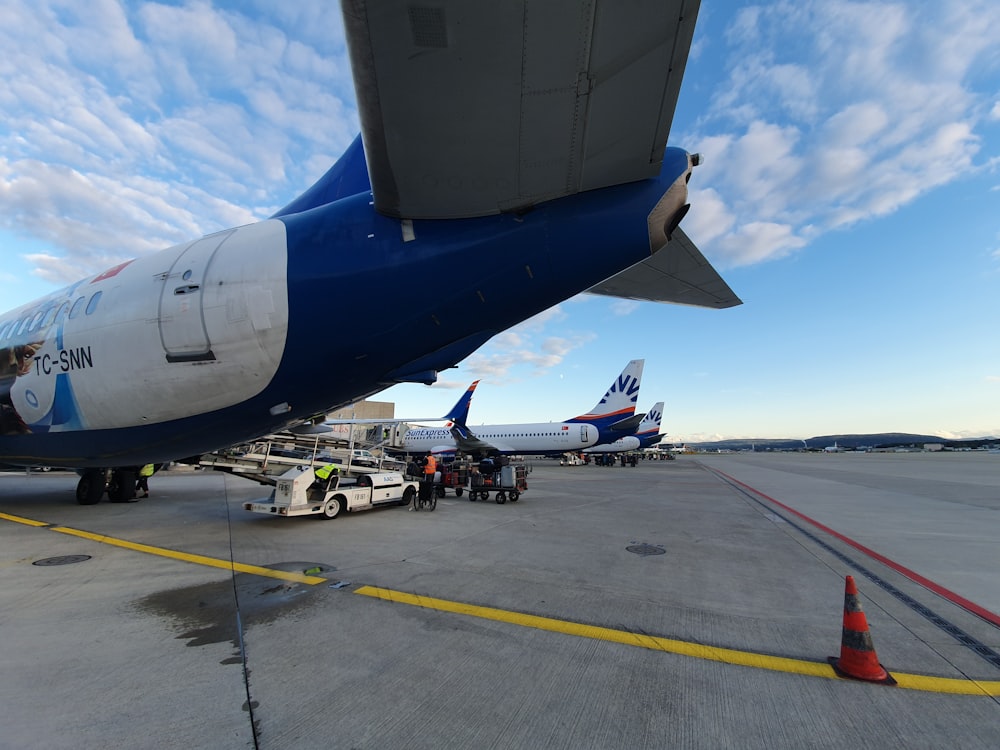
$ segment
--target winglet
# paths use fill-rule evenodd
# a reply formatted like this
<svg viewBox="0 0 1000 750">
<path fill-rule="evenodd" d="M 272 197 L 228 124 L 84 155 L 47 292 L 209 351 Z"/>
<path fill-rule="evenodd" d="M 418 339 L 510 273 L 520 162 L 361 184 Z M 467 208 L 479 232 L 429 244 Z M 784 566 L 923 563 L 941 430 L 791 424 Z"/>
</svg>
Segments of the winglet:
<svg viewBox="0 0 1000 750">
<path fill-rule="evenodd" d="M 480 381 L 478 380 L 472 383 L 453 407 L 442 419 L 452 422 L 461 427 L 465 427 L 467 420 L 473 394 L 477 386 Z"/>
</svg>

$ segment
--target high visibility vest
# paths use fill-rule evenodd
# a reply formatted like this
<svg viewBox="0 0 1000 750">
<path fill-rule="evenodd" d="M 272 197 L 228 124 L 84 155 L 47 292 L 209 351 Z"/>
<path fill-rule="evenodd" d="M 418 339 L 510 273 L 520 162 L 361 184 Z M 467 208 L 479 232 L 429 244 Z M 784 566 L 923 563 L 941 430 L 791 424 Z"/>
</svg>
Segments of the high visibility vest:
<svg viewBox="0 0 1000 750">
<path fill-rule="evenodd" d="M 315 471 L 315 476 L 322 480 L 328 479 L 330 475 L 338 472 L 339 468 L 333 464 L 326 464 Z"/>
<path fill-rule="evenodd" d="M 145 477 L 149 477 L 153 475 L 155 468 L 153 464 L 146 464 L 139 470 L 139 475 Z"/>
<path fill-rule="evenodd" d="M 424 470 L 425 475 L 429 475 L 433 476 L 437 469 L 437 463 L 436 458 L 432 455 L 428 455 Z"/>
</svg>

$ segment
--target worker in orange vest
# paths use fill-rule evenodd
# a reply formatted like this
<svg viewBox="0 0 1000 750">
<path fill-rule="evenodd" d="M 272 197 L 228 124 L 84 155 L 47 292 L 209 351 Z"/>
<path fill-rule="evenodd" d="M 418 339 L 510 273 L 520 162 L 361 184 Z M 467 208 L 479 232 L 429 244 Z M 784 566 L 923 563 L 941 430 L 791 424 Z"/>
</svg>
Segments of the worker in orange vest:
<svg viewBox="0 0 1000 750">
<path fill-rule="evenodd" d="M 437 470 L 437 459 L 429 453 L 424 462 L 424 475 L 425 481 L 433 481 Z"/>
</svg>

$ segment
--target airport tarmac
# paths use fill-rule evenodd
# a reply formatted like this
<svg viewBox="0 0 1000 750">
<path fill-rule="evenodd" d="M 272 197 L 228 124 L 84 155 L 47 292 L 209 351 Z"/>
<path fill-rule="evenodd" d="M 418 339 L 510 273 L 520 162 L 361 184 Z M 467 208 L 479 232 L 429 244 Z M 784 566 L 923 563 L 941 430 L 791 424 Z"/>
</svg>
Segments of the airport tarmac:
<svg viewBox="0 0 1000 750">
<path fill-rule="evenodd" d="M 554 461 L 535 461 L 522 500 L 502 505 L 447 496 L 432 513 L 391 507 L 329 520 L 260 516 L 242 510 L 242 503 L 266 495 L 266 489 L 240 478 L 200 471 L 161 471 L 150 480 L 151 496 L 135 504 L 76 505 L 74 474 L 0 473 L 0 748 L 650 748 L 995 748 L 1000 731 L 1000 597 L 1000 454 L 735 454 L 690 457 L 635 467 L 558 467 Z M 838 677 L 827 660 L 840 654 L 846 575 L 855 579 L 878 659 L 898 683 L 894 686 Z"/>
</svg>

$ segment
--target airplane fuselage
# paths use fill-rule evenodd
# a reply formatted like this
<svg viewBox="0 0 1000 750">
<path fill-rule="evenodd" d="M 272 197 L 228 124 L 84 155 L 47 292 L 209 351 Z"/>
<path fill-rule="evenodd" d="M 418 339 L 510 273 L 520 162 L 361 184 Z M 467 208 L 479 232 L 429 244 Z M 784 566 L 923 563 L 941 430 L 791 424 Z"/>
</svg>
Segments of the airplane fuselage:
<svg viewBox="0 0 1000 750">
<path fill-rule="evenodd" d="M 375 212 L 369 191 L 303 211 L 212 235 L 135 260 L 78 283 L 0 317 L 0 462 L 85 467 L 127 466 L 176 459 L 248 440 L 353 402 L 399 382 L 431 382 L 438 371 L 455 365 L 499 332 L 603 280 L 649 256 L 652 234 L 647 219 L 662 196 L 671 203 L 670 216 L 685 202 L 689 159 L 685 151 L 667 148 L 660 177 L 554 200 L 527 212 L 463 220 L 402 222 Z"/>
<path fill-rule="evenodd" d="M 538 423 L 533 424 L 485 425 L 471 429 L 476 438 L 493 446 L 489 453 L 513 455 L 556 455 L 569 451 L 575 451 L 594 445 L 598 438 L 598 429 L 592 425 L 580 423 Z M 448 428 L 411 428 L 404 437 L 404 450 L 409 453 L 423 454 L 430 453 L 455 452 L 459 447 Z"/>
<path fill-rule="evenodd" d="M 606 443 L 586 448 L 583 452 L 588 454 L 611 453 L 615 453 L 626 452 L 639 449 L 641 446 L 640 440 L 634 436 L 626 436 L 616 440 L 611 443 Z"/>
</svg>

